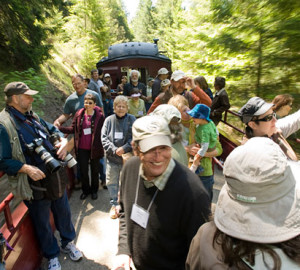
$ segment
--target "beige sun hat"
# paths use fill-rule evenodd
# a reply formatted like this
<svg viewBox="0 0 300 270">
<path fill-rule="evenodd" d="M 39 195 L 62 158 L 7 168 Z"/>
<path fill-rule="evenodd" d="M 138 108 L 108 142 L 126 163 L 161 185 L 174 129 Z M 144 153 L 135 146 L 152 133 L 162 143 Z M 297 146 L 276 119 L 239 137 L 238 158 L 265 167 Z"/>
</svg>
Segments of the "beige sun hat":
<svg viewBox="0 0 300 270">
<path fill-rule="evenodd" d="M 166 120 L 169 125 L 171 121 L 174 117 L 178 118 L 178 123 L 181 119 L 181 114 L 179 110 L 174 106 L 169 104 L 161 104 L 150 114 L 153 115 L 157 115 L 162 116 Z"/>
<path fill-rule="evenodd" d="M 263 137 L 253 137 L 244 145 L 237 147 L 227 158 L 224 165 L 224 173 L 226 182 L 221 190 L 216 207 L 214 219 L 217 228 L 230 236 L 240 239 L 258 243 L 276 243 L 285 241 L 293 238 L 300 234 L 300 162 L 288 161 L 278 144 L 274 143 L 271 139 Z"/>
<path fill-rule="evenodd" d="M 138 141 L 141 152 L 145 153 L 151 149 L 158 146 L 167 146 L 171 147 L 172 146 L 170 138 L 170 130 L 166 121 L 163 117 L 155 115 L 148 115 L 138 119 L 133 123 L 132 130 L 133 141 L 136 142 Z"/>
</svg>

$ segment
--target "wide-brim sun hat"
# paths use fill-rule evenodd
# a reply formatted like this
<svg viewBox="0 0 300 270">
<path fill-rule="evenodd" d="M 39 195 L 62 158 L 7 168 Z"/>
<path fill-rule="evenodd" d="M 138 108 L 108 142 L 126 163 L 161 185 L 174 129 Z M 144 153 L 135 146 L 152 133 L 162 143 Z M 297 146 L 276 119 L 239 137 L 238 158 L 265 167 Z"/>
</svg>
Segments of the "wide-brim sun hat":
<svg viewBox="0 0 300 270">
<path fill-rule="evenodd" d="M 251 121 L 254 116 L 258 116 L 262 115 L 268 111 L 268 110 L 274 106 L 274 104 L 270 103 L 268 103 L 261 98 L 259 97 L 253 97 L 248 100 L 248 102 L 238 111 L 241 121 L 246 124 L 250 121 Z"/>
<path fill-rule="evenodd" d="M 193 118 L 200 119 L 204 119 L 209 122 L 212 120 L 209 117 L 210 113 L 210 109 L 207 105 L 203 104 L 196 104 L 194 108 L 191 110 L 187 111 L 187 115 L 188 114 Z"/>
<path fill-rule="evenodd" d="M 174 106 L 169 104 L 161 104 L 150 114 L 153 115 L 157 115 L 162 116 L 166 120 L 169 125 L 171 121 L 174 117 L 177 118 L 178 122 L 181 120 L 181 114 L 179 110 Z"/>
<path fill-rule="evenodd" d="M 132 136 L 134 142 L 138 142 L 140 150 L 144 153 L 148 151 L 153 148 L 160 146 L 165 146 L 172 147 L 170 136 L 171 135 L 170 130 L 166 121 L 163 117 L 156 115 L 148 115 L 138 119 L 133 123 L 132 130 Z"/>
<path fill-rule="evenodd" d="M 225 183 L 221 190 L 215 210 L 214 221 L 218 229 L 228 235 L 240 239 L 257 243 L 277 243 L 289 240 L 300 234 L 300 166 L 299 162 L 288 161 L 278 144 L 274 143 L 271 139 L 262 137 L 253 137 L 246 144 L 238 147 L 228 156 L 225 162 L 223 171 L 225 178 Z"/>
</svg>

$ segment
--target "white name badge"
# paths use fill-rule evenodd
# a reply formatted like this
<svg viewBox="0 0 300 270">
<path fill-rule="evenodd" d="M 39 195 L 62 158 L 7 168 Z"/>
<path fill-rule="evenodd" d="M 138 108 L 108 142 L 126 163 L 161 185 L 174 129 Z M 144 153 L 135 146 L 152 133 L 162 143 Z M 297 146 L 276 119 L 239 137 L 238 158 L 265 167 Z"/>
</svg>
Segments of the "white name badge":
<svg viewBox="0 0 300 270">
<path fill-rule="evenodd" d="M 91 128 L 85 128 L 84 130 L 83 128 L 84 135 L 88 135 L 91 134 Z"/>
<path fill-rule="evenodd" d="M 146 229 L 149 217 L 149 212 L 144 209 L 136 204 L 133 204 L 132 208 L 131 217 L 132 220 L 145 229 Z"/>
<path fill-rule="evenodd" d="M 115 139 L 123 139 L 123 132 L 115 132 Z"/>
<path fill-rule="evenodd" d="M 141 116 L 143 116 L 143 111 L 138 111 L 138 115 Z"/>
</svg>

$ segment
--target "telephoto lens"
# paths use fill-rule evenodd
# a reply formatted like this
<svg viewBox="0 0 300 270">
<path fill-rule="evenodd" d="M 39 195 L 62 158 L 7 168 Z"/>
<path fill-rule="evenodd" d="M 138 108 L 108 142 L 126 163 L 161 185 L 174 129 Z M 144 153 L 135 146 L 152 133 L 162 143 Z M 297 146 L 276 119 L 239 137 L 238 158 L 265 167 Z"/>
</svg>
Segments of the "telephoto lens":
<svg viewBox="0 0 300 270">
<path fill-rule="evenodd" d="M 77 161 L 76 160 L 71 154 L 67 152 L 67 154 L 63 161 L 67 163 L 68 168 L 71 168 L 77 164 Z M 55 133 L 51 135 L 49 139 L 52 144 L 52 145 L 56 146 L 60 141 L 60 136 L 56 133 Z"/>
<path fill-rule="evenodd" d="M 27 145 L 27 146 L 31 151 L 34 150 L 40 157 L 44 162 L 47 168 L 52 174 L 61 168 L 61 163 L 52 156 L 43 146 L 43 140 L 40 138 L 36 139 L 34 139 L 32 143 Z"/>
</svg>

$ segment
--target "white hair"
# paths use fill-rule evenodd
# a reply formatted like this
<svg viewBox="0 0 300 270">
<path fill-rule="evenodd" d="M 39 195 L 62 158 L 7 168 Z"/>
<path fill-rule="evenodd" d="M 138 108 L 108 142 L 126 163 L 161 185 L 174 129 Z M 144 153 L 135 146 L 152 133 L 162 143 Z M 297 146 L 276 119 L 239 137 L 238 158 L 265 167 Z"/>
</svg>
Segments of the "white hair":
<svg viewBox="0 0 300 270">
<path fill-rule="evenodd" d="M 140 76 L 140 72 L 137 70 L 131 70 L 130 74 L 130 78 L 131 77 L 133 73 L 137 73 L 139 78 Z"/>
</svg>

